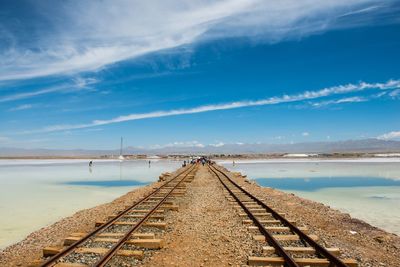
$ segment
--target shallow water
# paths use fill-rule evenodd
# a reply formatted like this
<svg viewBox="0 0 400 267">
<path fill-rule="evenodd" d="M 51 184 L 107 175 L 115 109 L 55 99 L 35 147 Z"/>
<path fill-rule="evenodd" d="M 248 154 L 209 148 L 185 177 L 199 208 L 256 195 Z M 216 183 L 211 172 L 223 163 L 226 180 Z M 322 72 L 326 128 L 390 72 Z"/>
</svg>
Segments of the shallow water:
<svg viewBox="0 0 400 267">
<path fill-rule="evenodd" d="M 234 167 L 232 161 L 221 162 L 224 166 L 233 171 L 239 171 L 263 186 L 271 187 L 295 194 L 302 197 L 320 202 L 347 213 L 354 217 L 365 221 L 375 226 L 400 235 L 400 160 L 396 159 L 371 159 L 369 160 L 335 160 L 331 161 L 311 160 L 297 160 L 243 161 L 235 162 Z"/>
<path fill-rule="evenodd" d="M 182 162 L 163 160 L 153 161 L 149 167 L 148 161 L 141 160 L 118 162 L 120 161 L 95 161 L 92 168 L 88 168 L 88 160 L 0 160 L 0 249 L 22 239 L 28 234 L 42 227 L 49 225 L 62 218 L 71 215 L 77 211 L 86 208 L 109 202 L 137 187 L 156 181 L 160 173 L 177 169 Z"/>
</svg>

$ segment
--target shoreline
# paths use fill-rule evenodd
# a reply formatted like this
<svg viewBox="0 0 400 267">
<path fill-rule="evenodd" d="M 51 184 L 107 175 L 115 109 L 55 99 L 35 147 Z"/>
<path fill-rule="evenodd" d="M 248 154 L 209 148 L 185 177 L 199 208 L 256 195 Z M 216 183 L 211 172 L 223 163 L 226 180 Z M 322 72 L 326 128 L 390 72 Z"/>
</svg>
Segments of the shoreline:
<svg viewBox="0 0 400 267">
<path fill-rule="evenodd" d="M 226 161 L 255 160 L 253 161 L 262 160 L 280 160 L 278 159 L 287 160 L 345 160 L 374 159 L 395 159 L 400 160 L 400 152 L 372 152 L 370 153 L 326 153 L 322 154 L 304 153 L 299 154 L 285 153 L 248 154 L 230 154 L 228 155 L 224 154 L 204 153 L 209 157 L 217 161 Z M 0 161 L 3 160 L 92 160 L 113 161 L 120 160 L 118 155 L 91 155 L 69 156 L 56 156 L 58 155 L 48 156 L 29 155 L 23 156 L 4 156 L 0 156 Z M 133 154 L 131 155 L 122 155 L 126 158 L 123 160 L 153 160 L 162 159 L 177 160 L 186 159 L 192 157 L 199 157 L 204 154 L 161 154 L 155 156 L 153 155 L 139 155 Z"/>
<path fill-rule="evenodd" d="M 347 239 L 363 239 L 363 243 L 368 236 L 368 242 L 375 242 L 377 246 L 392 246 L 396 250 L 400 250 L 400 237 L 362 221 L 347 214 L 318 202 L 303 198 L 293 194 L 270 188 L 260 186 L 256 182 L 243 180 L 246 186 L 253 191 L 267 193 L 278 200 L 284 208 L 296 215 L 294 218 L 306 224 L 317 233 L 320 232 L 328 231 L 327 236 L 331 236 L 333 240 L 327 240 L 328 243 L 336 242 L 343 237 Z M 62 240 L 72 232 L 86 232 L 94 229 L 94 223 L 121 209 L 150 192 L 160 182 L 155 182 L 143 187 L 139 187 L 117 198 L 111 202 L 86 209 L 81 210 L 50 225 L 33 232 L 21 241 L 0 250 L 0 266 L 25 266 L 41 256 L 42 250 L 44 247 L 63 243 Z M 331 225 L 317 224 L 310 220 L 305 214 L 309 211 L 316 211 L 320 214 L 327 215 Z M 304 212 L 304 214 L 295 208 L 296 206 L 301 208 Z M 345 233 L 337 233 L 345 229 Z M 350 233 L 354 230 L 355 234 Z"/>
<path fill-rule="evenodd" d="M 94 230 L 96 221 L 105 219 L 111 214 L 116 213 L 140 199 L 151 192 L 155 186 L 159 186 L 160 182 L 156 181 L 145 186 L 135 188 L 127 193 L 120 196 L 110 202 L 102 204 L 89 208 L 80 210 L 53 223 L 47 226 L 44 226 L 37 230 L 32 232 L 20 241 L 0 249 L 0 266 L 26 266 L 42 256 L 42 250 L 44 247 L 63 244 L 63 240 L 70 234 L 76 232 L 88 232 Z M 180 171 L 180 168 L 172 172 L 174 173 Z"/>
<path fill-rule="evenodd" d="M 285 158 L 282 157 L 278 158 L 270 158 L 248 159 L 216 159 L 215 161 L 220 164 L 226 165 L 227 164 L 232 164 L 233 160 L 237 164 L 246 164 L 269 163 L 305 163 L 309 162 L 316 163 L 320 163 L 324 162 L 329 163 L 376 163 L 393 163 L 400 162 L 400 157 L 390 157 L 386 158 L 378 157 L 369 157 L 363 158 L 365 157 L 353 158 L 320 158 L 316 157 L 304 158 Z"/>
<path fill-rule="evenodd" d="M 378 163 L 387 163 L 400 162 L 400 156 L 380 157 L 304 157 L 291 157 L 275 156 L 273 157 L 237 157 L 239 158 L 231 157 L 224 158 L 218 157 L 210 157 L 219 164 L 231 164 L 235 161 L 235 164 L 264 163 L 282 163 L 289 162 L 287 163 L 317 162 L 325 162 L 340 163 L 344 162 L 355 163 Z M 118 158 L 83 157 L 0 157 L 0 164 L 8 161 L 18 163 L 40 160 L 44 163 L 69 163 L 67 162 L 76 163 L 84 163 L 91 160 L 95 160 L 97 162 L 117 162 L 122 160 Z M 186 160 L 190 157 L 197 157 L 195 156 L 178 156 L 172 157 L 154 158 L 150 157 L 146 158 L 126 158 L 122 161 L 146 161 L 173 160 L 177 161 Z"/>
</svg>

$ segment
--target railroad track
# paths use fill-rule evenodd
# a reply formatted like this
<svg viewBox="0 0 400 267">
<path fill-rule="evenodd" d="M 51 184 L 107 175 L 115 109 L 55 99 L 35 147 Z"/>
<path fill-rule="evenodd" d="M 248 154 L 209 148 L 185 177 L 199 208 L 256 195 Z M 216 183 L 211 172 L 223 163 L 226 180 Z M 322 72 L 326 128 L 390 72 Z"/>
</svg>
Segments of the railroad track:
<svg viewBox="0 0 400 267">
<path fill-rule="evenodd" d="M 303 227 L 297 227 L 293 221 L 286 219 L 284 214 L 275 210 L 234 181 L 226 172 L 213 165 L 209 165 L 210 170 L 219 180 L 226 190 L 226 196 L 239 210 L 239 215 L 244 218 L 243 224 L 247 225 L 248 229 L 254 233 L 253 237 L 254 239 L 265 243 L 259 256 L 255 257 L 254 256 L 248 257 L 248 265 L 257 266 L 274 266 L 297 267 L 301 266 L 354 267 L 358 266 L 357 261 L 352 259 L 339 259 L 340 250 L 337 248 L 326 248 L 318 244 L 316 241 L 318 237 L 307 233 L 307 228 Z"/>
<path fill-rule="evenodd" d="M 134 265 L 136 261 L 142 260 L 146 251 L 152 249 L 158 249 L 162 247 L 164 243 L 160 237 L 163 231 L 166 227 L 164 220 L 164 210 L 177 210 L 177 206 L 174 204 L 173 199 L 184 195 L 187 183 L 191 182 L 198 167 L 195 165 L 190 165 L 174 176 L 169 179 L 161 186 L 157 188 L 148 195 L 119 213 L 109 217 L 108 221 L 96 223 L 97 228 L 93 231 L 87 234 L 83 233 L 75 233 L 65 239 L 64 247 L 49 247 L 43 249 L 43 255 L 48 258 L 44 261 L 34 263 L 32 266 L 38 266 L 45 267 L 54 266 L 58 267 L 117 266 L 127 266 Z"/>
</svg>

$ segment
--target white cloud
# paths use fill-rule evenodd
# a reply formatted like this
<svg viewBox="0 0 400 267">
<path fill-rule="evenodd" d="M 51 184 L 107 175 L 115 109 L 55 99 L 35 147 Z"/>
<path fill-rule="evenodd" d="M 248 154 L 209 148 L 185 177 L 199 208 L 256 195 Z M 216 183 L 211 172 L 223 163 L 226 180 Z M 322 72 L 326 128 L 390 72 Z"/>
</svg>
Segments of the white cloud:
<svg viewBox="0 0 400 267">
<path fill-rule="evenodd" d="M 95 90 L 89 86 L 99 81 L 98 80 L 90 78 L 85 79 L 81 78 L 75 78 L 72 82 L 66 83 L 60 85 L 52 86 L 28 92 L 16 93 L 9 95 L 5 95 L 0 97 L 0 103 L 5 102 L 18 101 L 16 100 L 26 99 L 43 95 L 64 92 L 62 93 L 71 92 L 75 92 L 84 90 L 88 90 L 90 91 Z"/>
<path fill-rule="evenodd" d="M 50 132 L 86 128 L 123 122 L 137 120 L 173 116 L 189 114 L 193 114 L 213 111 L 234 109 L 246 107 L 269 105 L 284 103 L 295 102 L 319 98 L 339 94 L 343 94 L 357 92 L 369 89 L 390 90 L 400 88 L 400 80 L 390 80 L 385 83 L 369 83 L 361 82 L 358 84 L 350 84 L 331 87 L 315 91 L 308 91 L 294 95 L 286 95 L 253 101 L 247 100 L 221 104 L 216 104 L 206 105 L 185 109 L 178 109 L 163 111 L 156 111 L 145 113 L 138 113 L 121 116 L 106 120 L 95 120 L 86 124 L 62 125 L 57 125 L 49 126 L 39 130 L 27 131 L 23 133 L 29 133 Z"/>
<path fill-rule="evenodd" d="M 308 132 L 304 132 L 303 131 L 302 136 L 307 137 L 310 135 Z"/>
<path fill-rule="evenodd" d="M 33 108 L 33 105 L 31 104 L 25 104 L 12 108 L 10 108 L 9 111 L 16 111 L 25 110 Z"/>
<path fill-rule="evenodd" d="M 1 102 L 5 102 L 16 101 L 17 100 L 29 98 L 37 96 L 51 93 L 63 91 L 67 89 L 68 87 L 69 86 L 61 85 L 60 86 L 56 86 L 38 90 L 29 92 L 20 93 L 16 93 L 11 95 L 7 95 L 0 97 L 0 104 Z"/>
<path fill-rule="evenodd" d="M 367 99 L 363 97 L 354 96 L 356 97 L 352 97 L 344 98 L 340 99 L 335 102 L 336 104 L 345 103 L 352 103 L 363 102 L 367 101 Z"/>
<path fill-rule="evenodd" d="M 201 148 L 205 147 L 203 144 L 195 140 L 193 141 L 177 141 L 175 142 L 162 145 L 159 145 L 159 144 L 151 146 L 150 149 L 168 148 L 173 147 L 194 147 Z"/>
<path fill-rule="evenodd" d="M 400 131 L 391 131 L 393 132 L 389 132 L 381 135 L 376 138 L 384 140 L 396 139 L 400 139 Z"/>
<path fill-rule="evenodd" d="M 334 28 L 359 26 L 360 21 L 353 22 L 351 18 L 362 13 L 364 23 L 368 23 L 367 17 L 373 16 L 381 10 L 390 10 L 390 4 L 378 5 L 382 1 L 374 0 L 288 0 L 276 1 L 254 0 L 194 0 L 190 1 L 178 0 L 162 1 L 116 0 L 106 0 L 102 1 L 63 1 L 56 5 L 51 1 L 35 1 L 36 8 L 31 8 L 32 18 L 41 17 L 49 26 L 44 28 L 41 21 L 19 19 L 20 28 L 29 23 L 29 29 L 35 29 L 34 36 L 30 39 L 29 46 L 21 45 L 27 42 L 19 40 L 33 33 L 27 31 L 21 33 L 21 37 L 14 34 L 15 30 L 11 28 L 2 29 L 2 34 L 8 45 L 0 51 L 1 60 L 0 65 L 0 80 L 24 79 L 57 74 L 64 74 L 96 70 L 110 64 L 168 48 L 172 48 L 210 38 L 220 38 L 236 36 L 246 36 L 273 42 L 288 38 L 305 36 Z"/>
<path fill-rule="evenodd" d="M 355 103 L 364 102 L 368 101 L 368 99 L 364 97 L 355 96 L 353 97 L 342 98 L 337 100 L 332 100 L 317 102 L 312 103 L 311 105 L 314 107 L 322 107 L 330 105 L 340 104 L 345 103 Z"/>
<path fill-rule="evenodd" d="M 314 107 L 321 107 L 345 103 L 355 103 L 366 102 L 374 99 L 378 99 L 383 97 L 387 95 L 394 99 L 396 98 L 396 95 L 400 94 L 400 89 L 396 89 L 388 93 L 387 91 L 382 91 L 377 93 L 364 96 L 357 96 L 341 98 L 341 99 L 332 100 L 317 102 L 309 103 Z M 392 87 L 389 88 L 381 84 L 378 88 L 379 89 L 384 90 L 397 88 L 398 86 L 399 85 Z M 388 84 L 394 84 L 389 82 Z M 367 89 L 369 88 L 367 85 Z"/>
<path fill-rule="evenodd" d="M 390 97 L 395 99 L 396 98 L 400 96 L 400 89 L 396 89 L 398 90 L 394 90 L 391 92 L 389 94 Z"/>
<path fill-rule="evenodd" d="M 90 78 L 88 78 L 77 77 L 73 79 L 75 87 L 77 88 L 86 89 L 93 89 L 89 86 L 98 83 L 99 81 L 98 79 L 89 77 Z"/>
<path fill-rule="evenodd" d="M 225 145 L 223 142 L 218 142 L 214 144 L 209 144 L 210 146 L 217 147 L 221 147 Z"/>
</svg>

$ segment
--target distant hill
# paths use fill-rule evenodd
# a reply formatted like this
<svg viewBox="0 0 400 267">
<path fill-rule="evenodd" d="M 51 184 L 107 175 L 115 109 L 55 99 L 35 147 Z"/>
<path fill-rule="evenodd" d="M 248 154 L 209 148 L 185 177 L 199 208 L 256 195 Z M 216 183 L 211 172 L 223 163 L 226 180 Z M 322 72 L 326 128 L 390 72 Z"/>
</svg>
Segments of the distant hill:
<svg viewBox="0 0 400 267">
<path fill-rule="evenodd" d="M 173 147 L 166 147 L 154 149 L 147 149 L 131 147 L 124 148 L 124 154 L 145 154 L 149 155 L 160 154 L 211 154 L 258 154 L 281 153 L 320 153 L 369 152 L 400 152 L 400 141 L 373 139 L 363 139 L 361 140 L 353 140 L 329 142 L 315 142 L 288 144 L 226 144 L 218 146 L 214 146 L 210 145 L 202 147 L 185 146 Z M 85 156 L 115 155 L 119 155 L 119 150 L 95 150 L 73 149 L 69 150 L 47 149 L 32 149 L 10 148 L 0 148 L 0 157 L 44 156 L 48 157 L 53 156 L 76 157 Z"/>
</svg>

